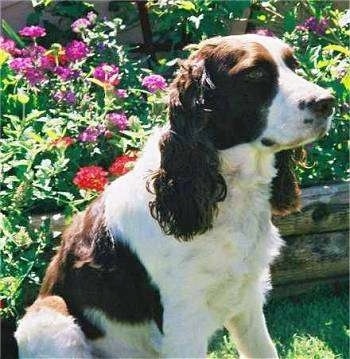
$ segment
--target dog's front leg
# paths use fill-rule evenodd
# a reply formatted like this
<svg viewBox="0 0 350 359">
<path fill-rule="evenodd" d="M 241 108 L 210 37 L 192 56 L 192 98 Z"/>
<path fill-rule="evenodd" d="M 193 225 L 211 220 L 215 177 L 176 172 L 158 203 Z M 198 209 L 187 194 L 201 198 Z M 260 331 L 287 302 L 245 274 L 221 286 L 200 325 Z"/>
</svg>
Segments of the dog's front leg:
<svg viewBox="0 0 350 359">
<path fill-rule="evenodd" d="M 176 301 L 168 301 L 164 307 L 163 322 L 163 330 L 164 334 L 162 342 L 161 353 L 161 358 L 205 358 L 207 350 L 207 342 L 208 338 L 211 333 L 208 334 L 210 324 L 208 312 L 196 304 L 196 299 L 192 297 L 192 300 L 182 301 L 177 296 Z"/>
<path fill-rule="evenodd" d="M 241 358 L 278 358 L 278 355 L 273 343 L 268 332 L 262 308 L 262 302 L 258 306 L 252 305 L 246 307 L 243 312 L 232 317 L 225 325 L 229 331 L 232 338 L 235 343 Z"/>
</svg>

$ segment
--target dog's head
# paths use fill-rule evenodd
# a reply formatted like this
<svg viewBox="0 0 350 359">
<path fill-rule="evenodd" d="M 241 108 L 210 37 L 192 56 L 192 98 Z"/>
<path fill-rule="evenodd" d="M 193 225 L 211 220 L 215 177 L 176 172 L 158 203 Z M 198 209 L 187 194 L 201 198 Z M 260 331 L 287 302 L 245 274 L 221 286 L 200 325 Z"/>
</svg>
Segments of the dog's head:
<svg viewBox="0 0 350 359">
<path fill-rule="evenodd" d="M 298 207 L 298 188 L 293 170 L 292 158 L 296 158 L 296 147 L 309 142 L 325 134 L 329 127 L 334 104 L 334 99 L 328 91 L 303 79 L 295 73 L 296 62 L 291 48 L 279 39 L 254 35 L 241 35 L 215 38 L 204 41 L 198 45 L 196 51 L 182 64 L 178 74 L 171 86 L 169 111 L 170 129 L 163 137 L 160 144 L 161 156 L 161 165 L 159 171 L 153 176 L 152 181 L 156 198 L 150 205 L 151 213 L 158 221 L 165 232 L 181 239 L 186 240 L 211 228 L 218 201 L 224 200 L 226 193 L 226 184 L 220 172 L 219 152 L 244 143 L 251 143 L 262 151 L 269 151 L 276 154 L 277 175 L 273 181 L 271 204 L 276 213 L 285 214 Z"/>
</svg>

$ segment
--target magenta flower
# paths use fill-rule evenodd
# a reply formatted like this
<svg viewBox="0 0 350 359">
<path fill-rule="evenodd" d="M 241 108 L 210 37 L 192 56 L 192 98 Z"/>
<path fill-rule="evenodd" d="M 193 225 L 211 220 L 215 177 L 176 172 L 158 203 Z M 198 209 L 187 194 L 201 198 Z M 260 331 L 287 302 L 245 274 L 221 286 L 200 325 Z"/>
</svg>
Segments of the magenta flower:
<svg viewBox="0 0 350 359">
<path fill-rule="evenodd" d="M 123 99 L 128 97 L 127 91 L 124 89 L 117 89 L 115 92 L 116 96 L 120 98 L 124 98 Z"/>
<path fill-rule="evenodd" d="M 272 37 L 276 37 L 276 36 L 270 29 L 264 28 L 259 28 L 254 30 L 250 33 L 253 33 L 259 35 Z"/>
<path fill-rule="evenodd" d="M 18 58 L 12 59 L 9 63 L 9 67 L 16 72 L 23 72 L 27 70 L 28 69 L 33 67 L 32 59 L 28 57 L 24 57 L 26 58 Z"/>
<path fill-rule="evenodd" d="M 79 75 L 79 74 L 78 70 L 73 70 L 69 68 L 61 66 L 57 66 L 54 70 L 54 73 L 60 77 L 63 81 L 71 80 L 78 77 Z"/>
<path fill-rule="evenodd" d="M 46 35 L 46 31 L 43 27 L 37 26 L 27 26 L 20 30 L 19 33 L 20 35 L 26 37 L 34 38 L 43 37 Z"/>
<path fill-rule="evenodd" d="M 2 49 L 4 50 L 13 56 L 18 56 L 21 52 L 21 50 L 17 49 L 16 46 L 15 42 L 13 40 L 0 36 L 0 49 Z"/>
<path fill-rule="evenodd" d="M 75 94 L 71 91 L 59 91 L 53 95 L 54 100 L 58 102 L 62 102 L 62 101 L 72 105 L 73 104 L 75 104 L 77 99 Z"/>
<path fill-rule="evenodd" d="M 96 142 L 99 136 L 104 135 L 105 135 L 106 131 L 107 131 L 105 126 L 101 125 L 96 125 L 98 126 L 91 126 L 86 128 L 83 132 L 79 134 L 78 139 L 79 140 L 82 142 Z"/>
<path fill-rule="evenodd" d="M 164 90 L 166 87 L 167 86 L 166 81 L 161 75 L 153 74 L 155 75 L 150 75 L 143 78 L 142 82 L 142 86 L 146 87 L 148 91 L 152 92 L 153 93 L 159 90 Z"/>
<path fill-rule="evenodd" d="M 41 56 L 45 56 L 44 55 L 47 50 L 42 46 L 38 45 L 33 45 L 29 46 L 21 51 L 21 56 L 24 57 L 28 57 L 35 58 L 35 59 Z"/>
<path fill-rule="evenodd" d="M 56 65 L 55 62 L 54 58 L 49 56 L 43 56 L 39 57 L 39 66 L 44 70 L 48 70 L 53 71 Z"/>
<path fill-rule="evenodd" d="M 116 86 L 118 85 L 120 81 L 119 69 L 120 68 L 112 64 L 102 63 L 94 69 L 93 76 L 97 79 L 103 82 L 108 83 L 111 85 Z"/>
<path fill-rule="evenodd" d="M 85 31 L 85 29 L 91 25 L 90 21 L 88 19 L 84 18 L 79 18 L 71 24 L 72 31 L 76 33 L 79 33 Z"/>
<path fill-rule="evenodd" d="M 75 61 L 80 60 L 86 57 L 87 55 L 89 50 L 87 46 L 84 42 L 76 40 L 74 40 L 68 44 L 67 45 L 65 49 L 65 53 L 69 61 Z"/>
<path fill-rule="evenodd" d="M 107 115 L 108 120 L 113 124 L 121 131 L 125 130 L 128 126 L 128 120 L 127 116 L 123 113 L 112 112 Z"/>
<path fill-rule="evenodd" d="M 313 32 L 318 35 L 324 35 L 324 34 L 327 29 L 329 25 L 328 21 L 327 19 L 323 19 L 319 20 L 315 17 L 311 17 L 307 19 L 303 23 L 297 26 L 296 27 L 297 30 L 302 31 L 309 31 Z"/>
<path fill-rule="evenodd" d="M 33 68 L 29 68 L 24 72 L 25 77 L 30 84 L 32 85 L 36 85 L 43 82 L 45 80 L 45 76 L 43 72 L 39 69 Z"/>
</svg>

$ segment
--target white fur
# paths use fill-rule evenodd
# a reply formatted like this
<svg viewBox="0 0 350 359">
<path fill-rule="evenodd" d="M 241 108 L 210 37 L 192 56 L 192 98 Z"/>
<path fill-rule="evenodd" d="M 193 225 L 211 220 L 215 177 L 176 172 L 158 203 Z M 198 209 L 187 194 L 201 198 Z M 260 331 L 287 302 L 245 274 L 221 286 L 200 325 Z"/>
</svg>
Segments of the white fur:
<svg viewBox="0 0 350 359">
<path fill-rule="evenodd" d="M 36 311 L 30 311 L 20 320 L 18 328 L 15 334 L 19 349 L 19 358 L 40 358 L 92 358 L 90 346 L 87 343 L 84 334 L 78 325 L 74 322 L 74 318 L 71 316 L 64 315 L 54 310 L 44 307 Z"/>
<path fill-rule="evenodd" d="M 207 340 L 214 331 L 235 316 L 245 313 L 247 309 L 258 316 L 262 309 L 264 293 L 269 287 L 269 264 L 277 254 L 282 243 L 277 231 L 270 221 L 269 184 L 275 173 L 273 165 L 273 154 L 267 149 L 263 149 L 256 143 L 240 145 L 221 152 L 222 168 L 228 188 L 227 198 L 219 206 L 218 215 L 214 222 L 213 229 L 189 242 L 183 243 L 163 234 L 158 224 L 149 214 L 148 204 L 152 197 L 145 188 L 145 179 L 151 170 L 158 169 L 160 159 L 158 145 L 161 130 L 157 130 L 145 148 L 144 154 L 133 171 L 111 184 L 106 193 L 106 212 L 107 224 L 117 238 L 123 238 L 139 257 L 160 291 L 164 308 L 164 334 L 161 346 L 161 355 L 165 357 L 205 357 L 207 347 Z M 271 348 L 271 341 L 263 336 L 262 342 L 256 346 L 263 352 L 268 352 L 272 357 L 277 355 Z M 268 333 L 263 327 L 260 332 Z"/>
</svg>

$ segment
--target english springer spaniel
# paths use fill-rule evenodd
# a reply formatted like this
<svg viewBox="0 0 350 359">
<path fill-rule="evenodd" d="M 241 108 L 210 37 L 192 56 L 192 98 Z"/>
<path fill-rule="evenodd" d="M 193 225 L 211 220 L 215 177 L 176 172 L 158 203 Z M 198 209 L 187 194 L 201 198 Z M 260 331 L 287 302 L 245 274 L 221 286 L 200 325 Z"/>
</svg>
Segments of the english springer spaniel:
<svg viewBox="0 0 350 359">
<path fill-rule="evenodd" d="M 242 358 L 277 358 L 277 352 L 268 333 L 263 312 L 264 297 L 269 287 L 269 265 L 278 253 L 283 242 L 271 221 L 271 213 L 286 214 L 298 208 L 299 190 L 293 170 L 294 160 L 300 151 L 295 149 L 325 134 L 329 128 L 335 100 L 327 91 L 295 74 L 296 63 L 291 48 L 278 39 L 249 34 L 237 36 L 217 37 L 201 42 L 181 67 L 169 90 L 169 122 L 165 127 L 155 130 L 133 170 L 115 181 L 83 212 L 77 215 L 63 235 L 61 246 L 48 267 L 39 296 L 20 322 L 15 336 L 18 342 L 20 357 L 81 358 L 103 357 L 110 358 L 144 357 L 185 358 L 202 358 L 206 356 L 208 338 L 223 325 L 228 329 Z"/>
</svg>

